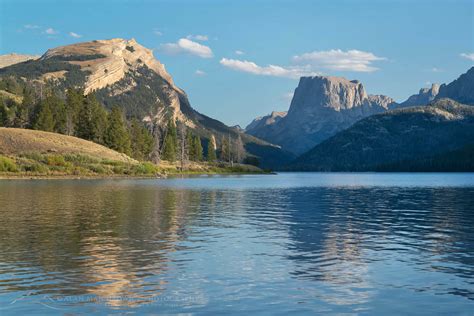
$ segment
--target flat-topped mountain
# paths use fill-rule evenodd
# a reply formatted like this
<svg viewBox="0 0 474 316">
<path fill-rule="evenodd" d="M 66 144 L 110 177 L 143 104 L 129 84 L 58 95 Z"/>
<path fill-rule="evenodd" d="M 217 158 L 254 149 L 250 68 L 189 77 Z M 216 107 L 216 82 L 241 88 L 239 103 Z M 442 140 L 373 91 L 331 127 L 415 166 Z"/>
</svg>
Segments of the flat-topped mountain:
<svg viewBox="0 0 474 316">
<path fill-rule="evenodd" d="M 426 106 L 409 107 L 390 111 L 363 119 L 352 126 L 321 143 L 292 163 L 290 169 L 299 170 L 326 171 L 370 171 L 385 170 L 408 171 L 474 171 L 474 107 L 461 104 L 449 99 L 440 99 Z"/>
<path fill-rule="evenodd" d="M 22 54 L 10 53 L 12 54 L 0 55 L 0 68 L 3 68 L 12 65 L 30 60 L 34 60 L 39 58 L 41 56 L 31 55 L 26 55 Z"/>
<path fill-rule="evenodd" d="M 122 107 L 129 118 L 135 118 L 153 124 L 165 126 L 171 118 L 184 124 L 202 138 L 205 144 L 213 136 L 219 146 L 223 138 L 235 140 L 240 136 L 248 154 L 258 157 L 262 167 L 273 168 L 292 159 L 293 155 L 282 151 L 280 147 L 230 127 L 193 109 L 185 92 L 175 85 L 171 76 L 160 61 L 155 58 L 152 51 L 133 40 L 118 39 L 98 40 L 49 49 L 41 58 L 19 63 L 0 69 L 0 77 L 14 77 L 27 80 L 35 85 L 41 85 L 57 91 L 60 96 L 69 88 L 82 88 L 85 94 L 94 93 L 99 101 L 107 108 L 111 108 L 115 105 Z"/>
<path fill-rule="evenodd" d="M 295 91 L 288 113 L 280 118 L 267 121 L 273 117 L 269 116 L 253 122 L 247 129 L 248 133 L 268 141 L 282 146 L 283 148 L 298 154 L 303 153 L 322 141 L 351 125 L 362 118 L 378 113 L 384 112 L 396 104 L 393 99 L 382 95 L 368 95 L 360 82 L 356 80 L 351 81 L 340 77 L 313 76 L 300 78 L 299 84 Z M 258 123 L 263 120 L 264 124 Z"/>
</svg>

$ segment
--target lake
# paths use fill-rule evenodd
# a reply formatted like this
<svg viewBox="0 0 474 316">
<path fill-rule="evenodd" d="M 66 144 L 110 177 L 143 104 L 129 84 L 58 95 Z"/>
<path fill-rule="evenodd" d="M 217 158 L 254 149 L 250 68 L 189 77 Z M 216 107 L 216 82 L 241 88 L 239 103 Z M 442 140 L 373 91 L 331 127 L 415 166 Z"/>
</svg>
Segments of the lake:
<svg viewBox="0 0 474 316">
<path fill-rule="evenodd" d="M 188 178 L 133 180 L 0 180 L 0 315 L 120 313 L 201 314 L 364 314 L 382 315 L 419 314 L 474 315 L 474 174 L 344 173 L 282 173 L 277 175 L 205 176 Z"/>
</svg>

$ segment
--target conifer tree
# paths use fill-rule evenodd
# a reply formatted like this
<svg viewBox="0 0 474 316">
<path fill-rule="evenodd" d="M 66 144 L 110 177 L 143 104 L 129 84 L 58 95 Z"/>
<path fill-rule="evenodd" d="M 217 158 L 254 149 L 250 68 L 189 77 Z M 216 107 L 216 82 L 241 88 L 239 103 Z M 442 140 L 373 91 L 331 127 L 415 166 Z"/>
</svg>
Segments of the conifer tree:
<svg viewBox="0 0 474 316">
<path fill-rule="evenodd" d="M 72 88 L 67 91 L 66 98 L 66 135 L 76 135 L 76 126 L 78 122 L 78 116 L 84 102 L 83 91 L 78 89 L 72 89 Z"/>
<path fill-rule="evenodd" d="M 124 119 L 124 115 L 122 111 L 118 106 L 114 106 L 111 111 L 108 117 L 108 122 L 107 129 L 105 135 L 105 144 L 110 148 L 122 153 L 130 154 L 130 136 Z"/>
<path fill-rule="evenodd" d="M 148 158 L 151 152 L 153 144 L 153 138 L 148 130 L 136 119 L 132 119 L 130 127 L 130 133 L 131 147 L 132 157 L 138 160 L 144 160 Z"/>
<path fill-rule="evenodd" d="M 31 91 L 27 89 L 25 89 L 23 94 L 23 98 L 22 102 L 17 108 L 17 110 L 15 114 L 15 121 L 14 125 L 17 127 L 21 128 L 25 128 L 30 126 L 30 123 L 31 117 L 33 113 L 35 105 L 34 99 Z"/>
<path fill-rule="evenodd" d="M 162 158 L 168 161 L 173 162 L 176 160 L 177 138 L 176 126 L 174 121 L 170 120 L 168 124 L 165 140 L 164 139 Z"/>
<path fill-rule="evenodd" d="M 193 156 L 195 157 L 195 161 L 202 161 L 203 159 L 203 150 L 200 137 L 198 136 L 194 136 L 193 141 L 193 152 L 194 150 Z"/>
<path fill-rule="evenodd" d="M 214 134 L 213 136 L 212 134 L 208 142 L 207 151 L 207 160 L 210 162 L 214 162 L 216 159 L 216 147 Z"/>
<path fill-rule="evenodd" d="M 100 103 L 97 100 L 92 93 L 85 98 L 81 108 L 78 114 L 76 125 L 76 135 L 81 138 L 93 141 L 100 144 L 104 144 L 104 139 L 105 131 L 107 127 L 107 113 Z"/>
<path fill-rule="evenodd" d="M 50 104 L 46 98 L 45 100 L 44 100 L 40 103 L 38 111 L 36 115 L 35 123 L 34 125 L 34 129 L 39 130 L 53 132 L 55 127 L 55 123 L 53 113 L 51 110 Z"/>
</svg>

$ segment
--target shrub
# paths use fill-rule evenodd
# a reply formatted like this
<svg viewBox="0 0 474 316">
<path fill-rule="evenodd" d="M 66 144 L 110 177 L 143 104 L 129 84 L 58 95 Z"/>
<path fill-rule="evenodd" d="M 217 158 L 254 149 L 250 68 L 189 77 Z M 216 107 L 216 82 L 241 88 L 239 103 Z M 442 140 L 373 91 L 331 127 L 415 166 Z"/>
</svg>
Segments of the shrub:
<svg viewBox="0 0 474 316">
<path fill-rule="evenodd" d="M 66 166 L 67 164 L 63 156 L 59 155 L 50 155 L 46 157 L 46 163 L 50 166 L 57 166 L 61 167 L 62 166 Z"/>
<path fill-rule="evenodd" d="M 48 168 L 42 164 L 38 163 L 32 163 L 34 164 L 26 165 L 23 168 L 23 169 L 28 172 L 30 172 L 44 174 L 48 173 Z"/>
<path fill-rule="evenodd" d="M 18 168 L 14 160 L 11 159 L 4 156 L 0 156 L 0 172 L 18 172 Z"/>
<path fill-rule="evenodd" d="M 143 162 L 135 166 L 134 170 L 136 174 L 150 175 L 155 174 L 158 172 L 158 167 L 155 165 L 151 163 L 147 162 Z"/>
</svg>

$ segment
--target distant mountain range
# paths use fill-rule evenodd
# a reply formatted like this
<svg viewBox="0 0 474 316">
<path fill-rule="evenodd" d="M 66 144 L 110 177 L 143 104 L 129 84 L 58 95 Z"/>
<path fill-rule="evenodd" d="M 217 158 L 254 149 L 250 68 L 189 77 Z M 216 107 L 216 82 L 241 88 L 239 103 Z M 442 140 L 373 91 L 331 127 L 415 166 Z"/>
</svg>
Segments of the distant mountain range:
<svg viewBox="0 0 474 316">
<path fill-rule="evenodd" d="M 240 136 L 248 157 L 257 157 L 261 167 L 275 169 L 340 171 L 371 170 L 472 170 L 474 141 L 473 137 L 474 67 L 449 84 L 433 85 L 429 88 L 422 89 L 402 103 L 396 103 L 392 98 L 382 95 L 368 95 L 360 81 L 336 77 L 317 76 L 300 78 L 288 112 L 275 112 L 255 119 L 244 130 L 239 126 L 230 127 L 193 109 L 185 92 L 175 85 L 171 76 L 150 50 L 133 40 L 113 39 L 87 42 L 50 49 L 42 57 L 12 54 L 0 57 L 0 78 L 14 77 L 42 87 L 46 86 L 62 95 L 71 87 L 82 88 L 86 94 L 94 92 L 100 102 L 107 108 L 117 105 L 122 107 L 128 117 L 138 118 L 142 121 L 164 125 L 172 118 L 183 123 L 206 142 L 214 137 L 218 147 L 224 139 L 236 139 Z M 0 89 L 0 95 L 11 99 L 20 97 Z"/>
<path fill-rule="evenodd" d="M 301 154 L 310 149 L 322 141 L 351 125 L 362 118 L 391 109 L 396 105 L 393 99 L 380 95 L 368 95 L 360 82 L 356 80 L 350 81 L 344 78 L 316 76 L 314 77 L 302 77 L 296 89 L 287 114 L 274 112 L 269 116 L 258 118 L 248 125 L 246 129 L 247 133 L 279 145 L 283 148 L 296 154 Z"/>
<path fill-rule="evenodd" d="M 449 84 L 438 85 L 434 84 L 429 88 L 421 89 L 418 94 L 412 95 L 405 101 L 399 104 L 389 97 L 381 95 L 368 95 L 360 82 L 356 80 L 350 81 L 344 78 L 336 77 L 302 77 L 296 89 L 288 112 L 274 112 L 270 115 L 257 118 L 246 127 L 246 132 L 250 134 L 281 146 L 285 149 L 299 155 L 304 153 L 325 140 L 344 130 L 365 117 L 395 109 L 420 105 L 425 105 L 436 99 L 447 97 L 465 104 L 474 104 L 474 68 L 471 68 L 466 74 Z M 280 113 L 276 118 L 275 113 Z"/>
<path fill-rule="evenodd" d="M 164 67 L 153 55 L 152 50 L 145 48 L 134 40 L 113 39 L 109 40 L 98 40 L 54 48 L 49 50 L 39 58 L 24 56 L 13 61 L 10 55 L 3 58 L 5 67 L 0 67 L 0 77 L 12 76 L 48 85 L 62 94 L 70 87 L 82 88 L 86 94 L 94 92 L 99 100 L 105 107 L 110 108 L 114 105 L 121 105 L 128 117 L 136 117 L 142 120 L 165 125 L 171 117 L 184 123 L 203 139 L 206 144 L 210 138 L 215 137 L 218 147 L 223 138 L 237 139 L 240 134 L 248 155 L 257 157 L 264 168 L 276 168 L 292 160 L 296 156 L 283 150 L 278 146 L 249 135 L 238 129 L 229 127 L 219 121 L 198 112 L 192 108 L 185 92 L 174 84 L 171 76 Z"/>
<path fill-rule="evenodd" d="M 403 108 L 390 111 L 365 118 L 347 129 L 326 140 L 298 158 L 290 165 L 289 169 L 298 170 L 327 171 L 437 171 L 441 170 L 450 171 L 465 171 L 474 170 L 474 107 L 458 103 L 450 99 L 439 99 L 428 105 Z M 466 156 L 459 160 L 453 152 L 457 151 Z"/>
</svg>

